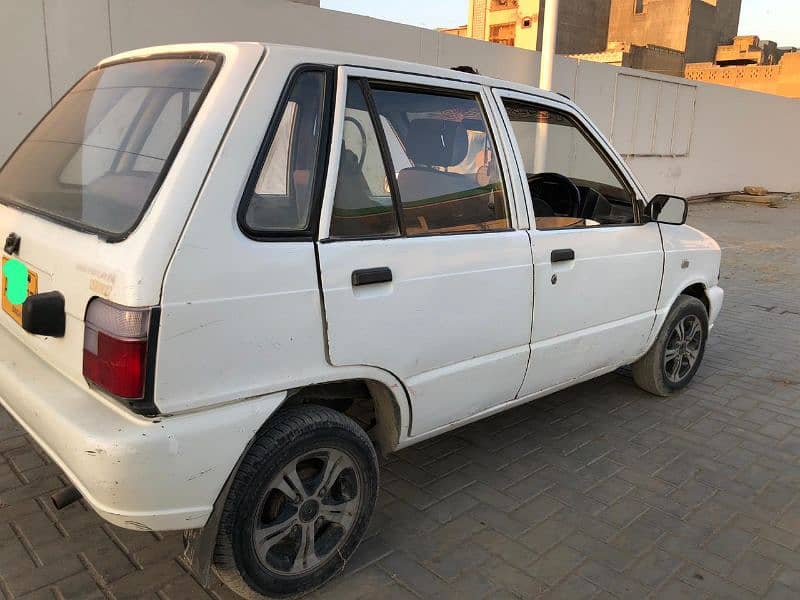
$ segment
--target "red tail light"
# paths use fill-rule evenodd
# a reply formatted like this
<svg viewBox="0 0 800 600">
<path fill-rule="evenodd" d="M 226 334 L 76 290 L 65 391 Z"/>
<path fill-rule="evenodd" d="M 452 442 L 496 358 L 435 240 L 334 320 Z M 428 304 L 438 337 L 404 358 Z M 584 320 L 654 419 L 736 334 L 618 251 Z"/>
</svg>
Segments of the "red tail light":
<svg viewBox="0 0 800 600">
<path fill-rule="evenodd" d="M 100 299 L 94 299 L 89 305 L 86 312 L 83 357 L 83 374 L 88 381 L 111 394 L 124 400 L 134 400 L 144 398 L 151 309 L 144 309 L 123 307 Z"/>
</svg>

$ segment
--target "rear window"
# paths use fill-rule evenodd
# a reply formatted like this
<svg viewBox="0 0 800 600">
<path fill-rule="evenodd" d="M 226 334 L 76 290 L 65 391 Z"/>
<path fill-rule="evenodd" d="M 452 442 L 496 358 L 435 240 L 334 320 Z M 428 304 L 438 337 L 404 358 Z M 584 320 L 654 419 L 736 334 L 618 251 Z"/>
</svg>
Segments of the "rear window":
<svg viewBox="0 0 800 600">
<path fill-rule="evenodd" d="M 121 238 L 135 228 L 157 189 L 197 108 L 217 69 L 218 59 L 203 57 L 168 57 L 121 63 L 92 70 L 65 95 L 16 150 L 0 171 L 0 201 L 39 213 L 77 228 L 97 232 L 109 238 Z"/>
</svg>

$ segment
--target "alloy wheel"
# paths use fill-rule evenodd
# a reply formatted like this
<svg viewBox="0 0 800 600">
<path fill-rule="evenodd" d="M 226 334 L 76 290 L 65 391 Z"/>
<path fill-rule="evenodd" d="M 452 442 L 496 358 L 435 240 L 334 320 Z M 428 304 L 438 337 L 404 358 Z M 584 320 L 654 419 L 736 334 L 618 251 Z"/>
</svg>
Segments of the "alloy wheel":
<svg viewBox="0 0 800 600">
<path fill-rule="evenodd" d="M 294 576 L 310 572 L 334 556 L 348 538 L 360 509 L 363 483 L 353 458 L 343 451 L 331 448 L 321 448 L 304 454 L 290 462 L 270 482 L 259 504 L 252 538 L 256 557 L 265 568 L 277 574 Z"/>
<path fill-rule="evenodd" d="M 703 342 L 703 328 L 700 319 L 694 315 L 687 315 L 677 322 L 666 344 L 663 361 L 663 367 L 666 378 L 673 384 L 679 384 L 694 368 L 699 358 Z"/>
</svg>

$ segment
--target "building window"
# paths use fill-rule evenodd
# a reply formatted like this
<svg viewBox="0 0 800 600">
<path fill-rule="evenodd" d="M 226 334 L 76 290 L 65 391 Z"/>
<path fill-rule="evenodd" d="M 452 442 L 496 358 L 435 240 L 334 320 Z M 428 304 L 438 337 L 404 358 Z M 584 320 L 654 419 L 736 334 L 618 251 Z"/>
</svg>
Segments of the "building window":
<svg viewBox="0 0 800 600">
<path fill-rule="evenodd" d="M 634 10 L 635 14 L 643 14 L 644 12 L 644 0 L 635 0 L 635 5 Z"/>
<path fill-rule="evenodd" d="M 489 41 L 495 43 L 511 46 L 514 46 L 515 40 L 516 23 L 505 23 L 507 24 L 495 25 L 490 26 L 490 34 Z"/>
<path fill-rule="evenodd" d="M 490 10 L 494 11 L 501 10 L 514 9 L 518 8 L 519 3 L 518 0 L 491 0 Z"/>
</svg>

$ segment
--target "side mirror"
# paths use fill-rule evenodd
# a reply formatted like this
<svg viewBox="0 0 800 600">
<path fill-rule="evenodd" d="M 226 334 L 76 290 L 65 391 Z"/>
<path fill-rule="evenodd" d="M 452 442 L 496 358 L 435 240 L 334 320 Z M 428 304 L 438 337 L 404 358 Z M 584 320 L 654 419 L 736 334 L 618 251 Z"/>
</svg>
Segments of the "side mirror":
<svg viewBox="0 0 800 600">
<path fill-rule="evenodd" d="M 647 206 L 646 210 L 650 220 L 658 223 L 674 225 L 682 225 L 686 223 L 688 212 L 688 203 L 685 198 L 664 194 L 660 194 L 655 196 Z"/>
</svg>

